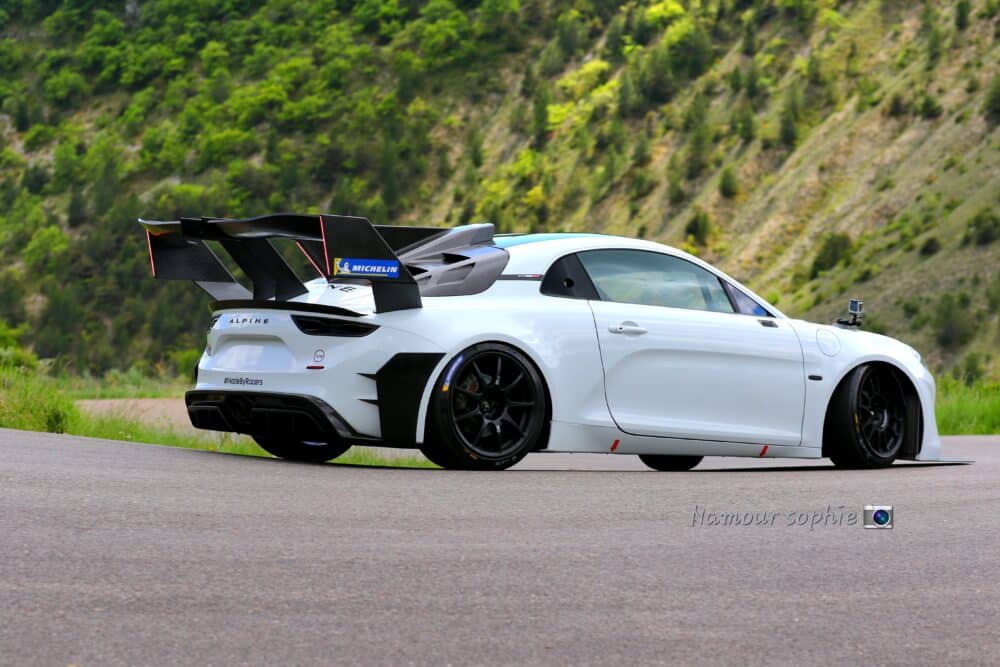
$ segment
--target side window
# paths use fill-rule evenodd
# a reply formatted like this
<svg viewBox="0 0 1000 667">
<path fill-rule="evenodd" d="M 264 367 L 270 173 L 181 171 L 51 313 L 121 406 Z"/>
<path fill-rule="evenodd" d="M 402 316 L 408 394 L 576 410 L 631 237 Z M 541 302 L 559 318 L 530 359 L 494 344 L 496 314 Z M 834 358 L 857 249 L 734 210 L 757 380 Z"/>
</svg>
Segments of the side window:
<svg viewBox="0 0 1000 667">
<path fill-rule="evenodd" d="M 666 307 L 733 313 L 734 308 L 717 276 L 694 264 L 681 258 L 649 251 L 633 250 L 595 250 L 579 253 L 578 257 L 602 300 Z"/>
<path fill-rule="evenodd" d="M 774 317 L 771 313 L 750 297 L 734 286 L 726 282 L 725 287 L 738 312 L 742 314 L 763 317 Z"/>
</svg>

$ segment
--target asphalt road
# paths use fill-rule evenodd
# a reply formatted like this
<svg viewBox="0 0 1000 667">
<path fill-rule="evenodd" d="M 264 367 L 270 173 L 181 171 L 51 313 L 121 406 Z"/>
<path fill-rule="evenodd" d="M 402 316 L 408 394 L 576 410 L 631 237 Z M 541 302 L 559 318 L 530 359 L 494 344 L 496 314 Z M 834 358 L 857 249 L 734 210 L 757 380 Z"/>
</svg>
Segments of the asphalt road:
<svg viewBox="0 0 1000 667">
<path fill-rule="evenodd" d="M 805 664 L 997 664 L 1000 649 L 1000 437 L 947 439 L 946 455 L 977 460 L 969 466 L 898 465 L 886 470 L 844 472 L 825 465 L 723 459 L 689 473 L 642 472 L 631 458 L 535 454 L 523 465 L 553 469 L 484 473 L 315 466 L 126 443 L 0 430 L 0 663 L 9 665 L 282 664 L 650 663 Z M 843 525 L 868 502 L 895 505 L 895 528 L 881 531 Z M 767 525 L 709 526 L 721 512 L 766 512 L 777 517 Z M 809 528 L 817 511 L 825 523 Z M 608 471 L 578 470 L 603 465 Z"/>
</svg>

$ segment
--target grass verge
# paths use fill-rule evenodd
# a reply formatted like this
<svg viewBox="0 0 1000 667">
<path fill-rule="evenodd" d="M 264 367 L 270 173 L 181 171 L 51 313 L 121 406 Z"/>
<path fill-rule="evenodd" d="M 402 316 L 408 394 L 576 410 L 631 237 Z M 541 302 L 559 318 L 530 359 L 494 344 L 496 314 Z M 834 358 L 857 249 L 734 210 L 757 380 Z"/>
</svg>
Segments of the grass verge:
<svg viewBox="0 0 1000 667">
<path fill-rule="evenodd" d="M 89 414 L 81 411 L 75 406 L 73 393 L 63 390 L 60 380 L 42 376 L 31 370 L 0 368 L 0 427 L 147 443 L 252 456 L 269 457 L 250 437 L 231 434 L 191 434 L 179 432 L 172 429 L 148 424 L 121 414 Z M 354 447 L 336 460 L 337 464 L 386 467 L 437 468 L 433 464 L 418 456 L 385 456 L 370 448 Z"/>
<path fill-rule="evenodd" d="M 938 394 L 936 408 L 936 414 L 939 432 L 944 435 L 971 434 L 983 435 L 1000 433 L 1000 382 L 980 381 L 969 386 L 950 377 L 941 377 L 938 383 Z"/>
</svg>

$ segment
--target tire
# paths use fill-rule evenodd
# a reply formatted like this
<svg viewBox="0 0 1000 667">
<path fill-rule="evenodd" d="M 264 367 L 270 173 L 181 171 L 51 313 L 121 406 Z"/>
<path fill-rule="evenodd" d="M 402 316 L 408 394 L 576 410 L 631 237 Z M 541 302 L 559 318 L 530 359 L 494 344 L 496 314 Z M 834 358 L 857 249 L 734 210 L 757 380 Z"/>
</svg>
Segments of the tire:
<svg viewBox="0 0 1000 667">
<path fill-rule="evenodd" d="M 293 461 L 313 463 L 320 463 L 335 459 L 350 449 L 351 444 L 337 441 L 332 442 L 320 443 L 297 441 L 287 441 L 273 437 L 253 436 L 259 446 L 274 457 Z"/>
<path fill-rule="evenodd" d="M 896 373 L 887 366 L 867 363 L 855 369 L 843 380 L 833 396 L 827 414 L 824 431 L 825 449 L 836 466 L 846 468 L 879 468 L 891 465 L 899 454 L 913 426 L 908 414 L 905 392 Z"/>
<path fill-rule="evenodd" d="M 422 454 L 432 463 L 442 468 L 446 469 L 457 470 L 466 468 L 458 457 L 445 450 L 438 442 L 426 442 L 419 447 Z"/>
<path fill-rule="evenodd" d="M 484 343 L 467 348 L 448 365 L 435 384 L 428 414 L 427 440 L 421 448 L 427 458 L 444 468 L 471 470 L 502 470 L 514 465 L 528 453 L 544 446 L 547 429 L 548 401 L 543 379 L 533 363 L 521 352 L 510 346 L 497 343 Z"/>
<path fill-rule="evenodd" d="M 687 471 L 692 469 L 702 461 L 703 456 L 683 456 L 661 455 L 639 455 L 639 459 L 646 465 L 654 470 L 661 471 Z"/>
</svg>

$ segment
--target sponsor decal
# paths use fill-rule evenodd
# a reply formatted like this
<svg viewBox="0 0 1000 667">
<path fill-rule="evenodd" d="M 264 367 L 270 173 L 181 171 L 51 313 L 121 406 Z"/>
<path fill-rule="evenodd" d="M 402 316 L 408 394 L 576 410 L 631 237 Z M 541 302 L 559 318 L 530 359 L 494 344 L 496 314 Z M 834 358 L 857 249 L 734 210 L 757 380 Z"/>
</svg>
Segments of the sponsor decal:
<svg viewBox="0 0 1000 667">
<path fill-rule="evenodd" d="M 247 377 L 224 377 L 223 384 L 231 385 L 252 386 L 259 386 L 263 385 L 263 380 L 259 378 Z"/>
<path fill-rule="evenodd" d="M 334 275 L 366 277 L 398 278 L 400 267 L 398 260 L 346 258 L 335 257 Z"/>
</svg>

